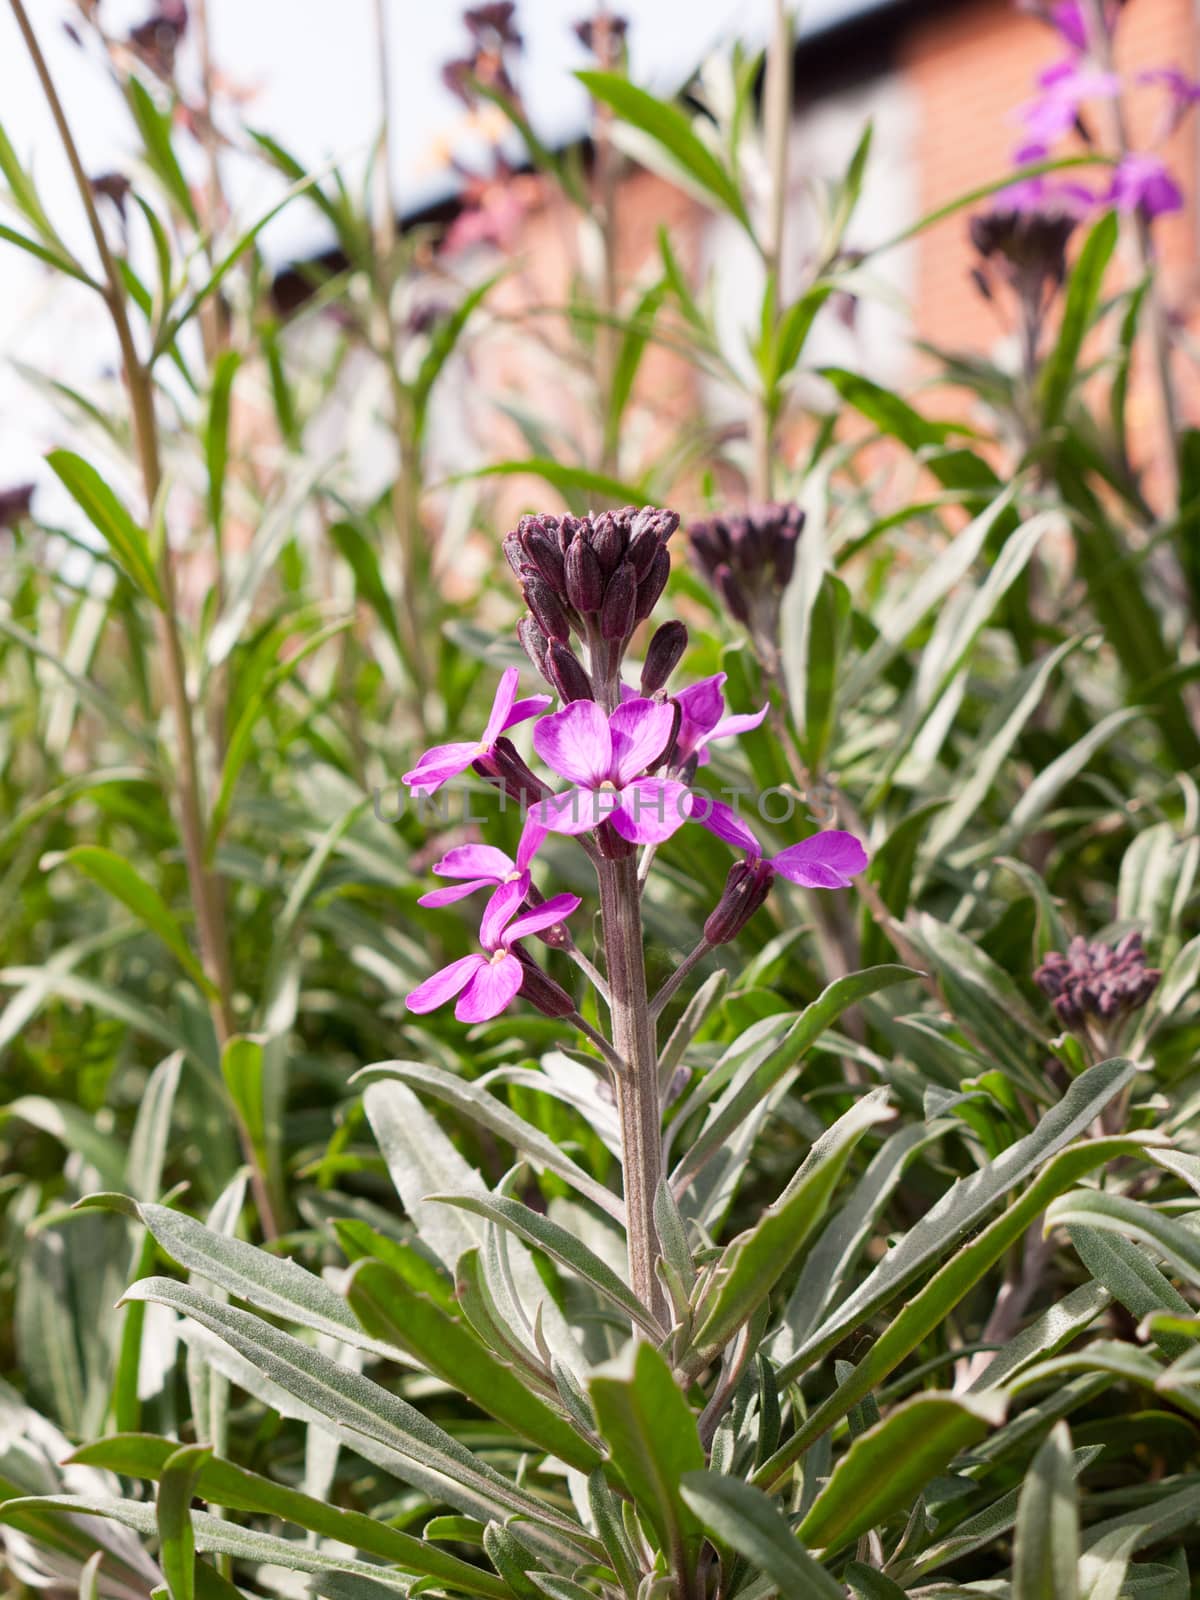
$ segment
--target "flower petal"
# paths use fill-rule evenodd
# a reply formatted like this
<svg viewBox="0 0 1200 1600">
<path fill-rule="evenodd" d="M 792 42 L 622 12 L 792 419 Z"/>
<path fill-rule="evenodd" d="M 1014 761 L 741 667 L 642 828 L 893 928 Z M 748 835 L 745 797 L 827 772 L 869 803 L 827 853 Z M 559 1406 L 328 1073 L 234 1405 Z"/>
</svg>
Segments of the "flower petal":
<svg viewBox="0 0 1200 1600">
<path fill-rule="evenodd" d="M 515 865 L 518 872 L 527 870 L 546 835 L 547 830 L 536 821 L 531 814 L 527 814 L 523 829 L 518 845 Z"/>
<path fill-rule="evenodd" d="M 702 792 L 692 792 L 690 818 L 698 822 L 716 836 L 735 848 L 744 850 L 753 858 L 761 857 L 762 849 L 751 830 L 742 820 L 733 807 Z"/>
<path fill-rule="evenodd" d="M 571 783 L 586 789 L 594 789 L 608 777 L 612 761 L 612 745 L 608 721 L 600 707 L 591 701 L 574 701 L 558 713 L 542 718 L 534 728 L 533 741 L 536 752 L 554 771 Z"/>
<path fill-rule="evenodd" d="M 433 747 L 421 756 L 416 767 L 403 775 L 401 781 L 416 791 L 432 792 L 450 778 L 464 771 L 480 753 L 478 744 L 461 742 Z"/>
<path fill-rule="evenodd" d="M 523 979 L 523 970 L 520 962 L 516 957 L 505 954 L 497 960 L 483 963 L 463 992 L 455 1007 L 455 1015 L 458 1020 L 467 1023 L 476 1023 L 489 1020 L 500 1014 L 518 993 Z"/>
<path fill-rule="evenodd" d="M 633 699 L 619 706 L 609 717 L 612 755 L 611 766 L 607 775 L 622 788 L 641 773 L 662 754 L 671 736 L 676 715 L 670 704 L 653 702 L 647 699 Z"/>
<path fill-rule="evenodd" d="M 865 869 L 869 858 L 864 846 L 853 834 L 840 830 L 826 830 L 789 847 L 773 858 L 771 864 L 780 875 L 801 886 L 832 889 L 849 887 L 851 876 Z"/>
<path fill-rule="evenodd" d="M 716 740 L 737 736 L 747 731 L 751 731 L 759 727 L 768 714 L 769 706 L 765 705 L 757 712 L 731 715 L 721 718 L 710 730 L 704 742 L 708 743 Z"/>
<path fill-rule="evenodd" d="M 500 948 L 504 929 L 522 903 L 529 890 L 529 874 L 522 874 L 518 879 L 503 883 L 489 899 L 481 920 L 479 936 L 484 949 L 493 952 Z"/>
<path fill-rule="evenodd" d="M 406 1005 L 411 1012 L 422 1014 L 433 1010 L 442 1005 L 461 991 L 486 963 L 483 956 L 475 953 L 460 959 L 441 969 L 406 996 Z"/>
<path fill-rule="evenodd" d="M 453 848 L 445 853 L 433 867 L 432 871 L 435 875 L 452 878 L 486 878 L 498 883 L 504 881 L 514 869 L 514 863 L 504 852 L 495 847 L 482 844 L 468 844 Z"/>
<path fill-rule="evenodd" d="M 503 936 L 504 948 L 510 948 L 515 941 L 531 935 L 562 921 L 577 909 L 581 902 L 580 897 L 567 893 L 560 893 L 547 900 L 541 905 L 521 914 L 509 926 Z"/>
<path fill-rule="evenodd" d="M 495 880 L 489 877 L 475 879 L 433 890 L 418 898 L 417 904 L 423 907 L 436 908 L 449 905 L 469 896 L 480 889 L 493 887 Z"/>
<path fill-rule="evenodd" d="M 688 686 L 673 697 L 680 707 L 681 719 L 677 737 L 677 751 L 681 762 L 699 748 L 719 722 L 725 709 L 723 689 L 727 674 L 721 673 Z"/>
<path fill-rule="evenodd" d="M 487 723 L 480 742 L 489 749 L 507 724 L 507 719 L 514 707 L 519 681 L 519 670 L 513 666 L 504 670 L 496 690 Z"/>
<path fill-rule="evenodd" d="M 540 694 L 524 698 L 515 702 L 507 716 L 500 731 L 502 732 L 532 718 L 553 703 L 553 696 Z"/>
<path fill-rule="evenodd" d="M 532 807 L 529 814 L 537 825 L 551 832 L 570 835 L 577 835 L 592 830 L 613 813 L 619 803 L 619 797 L 615 792 L 575 788 L 550 797 Z"/>
<path fill-rule="evenodd" d="M 649 777 L 638 780 L 626 786 L 620 793 L 620 806 L 612 815 L 613 828 L 626 840 L 637 844 L 660 843 L 673 835 L 690 817 L 691 790 L 680 781 Z"/>
</svg>

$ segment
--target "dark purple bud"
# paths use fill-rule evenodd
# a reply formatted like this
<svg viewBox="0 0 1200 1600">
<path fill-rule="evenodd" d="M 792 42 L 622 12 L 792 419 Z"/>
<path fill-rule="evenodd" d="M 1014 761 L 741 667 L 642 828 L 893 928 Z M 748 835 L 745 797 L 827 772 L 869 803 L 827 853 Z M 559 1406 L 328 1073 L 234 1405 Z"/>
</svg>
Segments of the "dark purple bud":
<svg viewBox="0 0 1200 1600">
<path fill-rule="evenodd" d="M 534 573 L 524 577 L 523 587 L 525 600 L 534 618 L 547 637 L 565 643 L 569 640 L 570 626 L 566 611 L 555 592 L 540 574 Z"/>
<path fill-rule="evenodd" d="M 549 647 L 547 662 L 547 678 L 559 695 L 564 704 L 579 700 L 594 700 L 595 696 L 592 684 L 588 674 L 569 646 L 553 641 Z"/>
<path fill-rule="evenodd" d="M 518 944 L 513 952 L 521 963 L 523 974 L 520 994 L 541 1012 L 549 1017 L 560 1018 L 573 1014 L 576 1010 L 575 1002 L 569 994 L 537 964 L 533 957 Z"/>
<path fill-rule="evenodd" d="M 30 517 L 35 484 L 30 483 L 16 485 L 0 490 L 0 530 L 9 530 Z"/>
<path fill-rule="evenodd" d="M 608 581 L 600 613 L 600 633 L 603 638 L 609 640 L 622 640 L 632 632 L 636 618 L 636 607 L 639 590 L 632 566 L 627 562 L 623 562 Z"/>
<path fill-rule="evenodd" d="M 565 554 L 569 546 L 581 533 L 586 535 L 590 526 L 585 519 L 568 514 L 560 518 L 558 533 L 560 547 Z"/>
<path fill-rule="evenodd" d="M 1147 966 L 1140 932 L 1135 930 L 1123 936 L 1114 948 L 1100 941 L 1090 942 L 1078 936 L 1071 940 L 1066 952 L 1050 952 L 1033 975 L 1034 981 L 1051 1000 L 1058 1018 L 1066 1025 L 1079 1024 L 1089 1015 L 1110 1023 L 1145 1005 L 1161 978 L 1161 971 Z"/>
<path fill-rule="evenodd" d="M 666 543 L 677 529 L 680 522 L 679 514 L 672 510 L 647 505 L 634 515 L 630 529 L 631 538 L 635 539 L 645 532 L 651 532 L 659 542 Z"/>
<path fill-rule="evenodd" d="M 521 540 L 516 532 L 510 532 L 504 536 L 502 543 L 502 549 L 509 566 L 519 578 L 525 558 Z"/>
<path fill-rule="evenodd" d="M 550 682 L 547 669 L 549 641 L 532 616 L 524 616 L 518 621 L 516 629 L 519 641 L 534 667 L 546 681 Z"/>
<path fill-rule="evenodd" d="M 714 576 L 719 593 L 734 617 L 744 625 L 749 625 L 750 619 L 749 605 L 738 580 L 734 575 L 731 567 L 724 564 L 718 567 Z"/>
<path fill-rule="evenodd" d="M 604 577 L 599 561 L 585 538 L 573 538 L 566 552 L 565 565 L 565 582 L 567 598 L 576 611 L 584 615 L 592 614 L 600 608 L 604 595 Z"/>
<path fill-rule="evenodd" d="M 670 555 L 665 546 L 661 545 L 645 579 L 638 586 L 635 609 L 635 622 L 644 621 L 649 617 L 666 587 L 670 572 Z"/>
<path fill-rule="evenodd" d="M 650 569 L 663 543 L 654 530 L 650 528 L 646 528 L 631 539 L 627 555 L 627 559 L 633 567 L 639 582 L 643 579 Z"/>
<path fill-rule="evenodd" d="M 790 528 L 782 531 L 776 543 L 774 553 L 774 575 L 777 583 L 781 589 L 785 588 L 790 582 L 794 572 L 797 546 L 800 532 L 800 528 Z"/>
<path fill-rule="evenodd" d="M 473 762 L 473 770 L 496 787 L 502 789 L 507 797 L 523 806 L 534 805 L 552 792 L 531 770 L 522 758 L 510 739 L 502 737 L 496 740 L 489 755 L 480 758 Z"/>
<path fill-rule="evenodd" d="M 730 869 L 721 899 L 705 923 L 704 936 L 707 943 L 714 946 L 729 942 L 738 935 L 761 906 L 769 894 L 775 874 L 769 863 L 760 859 L 737 861 Z"/>
<path fill-rule="evenodd" d="M 538 532 L 527 535 L 524 540 L 524 546 L 527 557 L 546 581 L 561 598 L 566 595 L 566 585 L 564 560 L 555 537 L 545 533 Z"/>
<path fill-rule="evenodd" d="M 593 519 L 591 544 L 605 577 L 612 574 L 623 559 L 628 539 L 628 530 L 617 512 L 606 511 Z"/>
<path fill-rule="evenodd" d="M 687 627 L 681 621 L 668 621 L 660 626 L 653 635 L 647 648 L 641 679 L 642 695 L 651 696 L 664 687 L 684 654 L 688 641 Z"/>
</svg>

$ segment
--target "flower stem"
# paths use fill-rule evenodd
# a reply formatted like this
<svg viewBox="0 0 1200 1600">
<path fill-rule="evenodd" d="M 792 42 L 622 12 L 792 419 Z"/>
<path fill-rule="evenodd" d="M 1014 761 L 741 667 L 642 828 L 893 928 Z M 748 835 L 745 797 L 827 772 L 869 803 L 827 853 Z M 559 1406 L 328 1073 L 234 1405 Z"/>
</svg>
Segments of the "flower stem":
<svg viewBox="0 0 1200 1600">
<path fill-rule="evenodd" d="M 614 1045 L 624 1065 L 615 1082 L 621 1137 L 630 1285 L 635 1294 L 663 1326 L 671 1326 L 666 1295 L 655 1271 L 659 1250 L 653 1212 L 654 1200 L 662 1174 L 662 1135 L 657 1076 L 656 1035 L 647 995 L 639 893 L 635 857 L 597 862 Z"/>
</svg>

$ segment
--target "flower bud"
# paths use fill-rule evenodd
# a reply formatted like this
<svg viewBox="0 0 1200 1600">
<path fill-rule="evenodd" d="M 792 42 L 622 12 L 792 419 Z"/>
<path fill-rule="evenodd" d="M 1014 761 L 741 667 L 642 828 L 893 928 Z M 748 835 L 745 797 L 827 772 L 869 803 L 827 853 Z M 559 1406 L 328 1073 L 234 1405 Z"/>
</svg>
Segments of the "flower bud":
<svg viewBox="0 0 1200 1600">
<path fill-rule="evenodd" d="M 573 1014 L 576 1010 L 576 1005 L 570 994 L 541 968 L 518 943 L 513 950 L 521 964 L 523 972 L 520 994 L 546 1016 L 560 1018 Z"/>
<path fill-rule="evenodd" d="M 565 559 L 565 583 L 567 598 L 576 611 L 584 615 L 593 613 L 600 609 L 604 594 L 604 577 L 599 561 L 587 540 L 576 536 L 568 546 Z"/>
<path fill-rule="evenodd" d="M 605 640 L 618 640 L 626 638 L 632 631 L 637 619 L 636 612 L 639 590 L 632 566 L 627 562 L 622 562 L 609 580 L 605 592 L 600 614 L 600 633 Z"/>
<path fill-rule="evenodd" d="M 558 537 L 560 548 L 565 555 L 569 547 L 579 535 L 586 535 L 589 525 L 586 519 L 567 514 L 559 520 Z"/>
<path fill-rule="evenodd" d="M 521 541 L 516 533 L 511 532 L 506 534 L 502 542 L 502 549 L 508 563 L 515 574 L 520 578 L 522 565 L 525 559 Z"/>
<path fill-rule="evenodd" d="M 1051 1000 L 1058 1018 L 1067 1025 L 1080 1023 L 1089 1015 L 1108 1023 L 1144 1006 L 1161 979 L 1161 971 L 1148 967 L 1139 931 L 1128 932 L 1115 947 L 1077 937 L 1071 940 L 1066 953 L 1050 952 L 1033 975 L 1034 981 Z"/>
<path fill-rule="evenodd" d="M 729 565 L 723 564 L 717 568 L 714 576 L 718 590 L 733 616 L 744 625 L 750 625 L 750 608 L 740 583 Z"/>
<path fill-rule="evenodd" d="M 546 681 L 550 681 L 547 667 L 549 642 L 546 636 L 533 617 L 526 615 L 519 620 L 516 628 L 518 639 L 534 667 Z"/>
<path fill-rule="evenodd" d="M 721 898 L 704 925 L 704 938 L 709 945 L 715 946 L 729 942 L 738 935 L 761 906 L 769 894 L 775 875 L 769 862 L 759 859 L 738 861 L 730 869 Z"/>
<path fill-rule="evenodd" d="M 552 640 L 547 657 L 547 677 L 564 704 L 578 700 L 595 700 L 592 684 L 588 674 L 569 646 Z"/>
<path fill-rule="evenodd" d="M 630 530 L 631 538 L 636 539 L 646 532 L 652 532 L 659 542 L 666 543 L 679 526 L 680 518 L 678 513 L 670 509 L 652 506 L 645 506 L 633 516 Z"/>
<path fill-rule="evenodd" d="M 649 697 L 664 687 L 683 655 L 688 643 L 687 627 L 681 621 L 668 621 L 660 626 L 653 635 L 647 648 L 641 678 L 642 694 Z"/>
<path fill-rule="evenodd" d="M 638 586 L 635 607 L 635 622 L 647 620 L 664 591 L 670 572 L 670 557 L 665 545 L 661 545 L 645 578 Z"/>
<path fill-rule="evenodd" d="M 556 639 L 564 644 L 568 642 L 570 634 L 570 624 L 562 603 L 552 588 L 539 573 L 527 571 L 523 576 L 523 588 L 525 600 L 536 622 L 548 639 Z"/>
<path fill-rule="evenodd" d="M 533 805 L 550 795 L 551 790 L 526 764 L 510 739 L 501 736 L 495 742 L 489 754 L 472 762 L 473 770 L 487 781 L 504 792 L 507 798 L 523 806 Z"/>
<path fill-rule="evenodd" d="M 544 532 L 532 532 L 524 539 L 524 548 L 528 559 L 559 597 L 565 596 L 566 590 L 564 560 L 556 538 Z"/>
<path fill-rule="evenodd" d="M 606 511 L 593 518 L 591 544 L 603 572 L 607 576 L 614 572 L 624 557 L 628 537 L 627 523 L 623 522 L 621 513 Z"/>
</svg>

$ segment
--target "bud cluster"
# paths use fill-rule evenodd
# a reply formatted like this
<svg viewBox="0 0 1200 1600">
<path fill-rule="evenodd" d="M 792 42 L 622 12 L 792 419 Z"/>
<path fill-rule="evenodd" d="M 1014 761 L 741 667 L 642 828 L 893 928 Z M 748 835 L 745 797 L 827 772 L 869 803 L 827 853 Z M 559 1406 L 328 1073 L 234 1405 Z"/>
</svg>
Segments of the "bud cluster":
<svg viewBox="0 0 1200 1600">
<path fill-rule="evenodd" d="M 650 614 L 664 590 L 670 571 L 669 539 L 680 522 L 676 512 L 649 506 L 639 509 L 631 507 L 584 516 L 527 515 L 503 540 L 504 553 L 519 581 L 530 614 L 518 625 L 518 635 L 532 662 L 565 702 L 597 698 L 597 670 L 605 683 L 613 682 L 631 634 Z M 669 638 L 661 644 L 651 643 L 652 675 L 660 688 L 687 643 L 681 624 L 668 624 Z M 591 670 L 586 669 L 569 645 L 573 633 L 586 646 Z"/>
<path fill-rule="evenodd" d="M 722 598 L 732 615 L 747 628 L 757 654 L 773 670 L 778 664 L 781 597 L 794 572 L 797 545 L 806 515 L 795 503 L 778 503 L 749 508 L 743 513 L 713 518 L 691 524 L 688 530 L 693 556 L 702 573 Z"/>
<path fill-rule="evenodd" d="M 972 217 L 969 224 L 970 239 L 981 260 L 972 274 L 977 286 L 987 299 L 992 297 L 991 277 L 995 273 L 1015 294 L 1029 315 L 1041 317 L 1046 299 L 1055 295 L 1066 277 L 1066 248 L 1077 220 L 1065 212 L 1014 209 L 997 210 Z"/>
<path fill-rule="evenodd" d="M 1147 966 L 1140 932 L 1130 931 L 1114 946 L 1073 937 L 1066 953 L 1051 952 L 1034 974 L 1034 982 L 1052 1001 L 1054 1009 L 1062 1023 L 1072 1025 L 1093 1017 L 1109 1023 L 1145 1005 L 1161 978 L 1161 971 Z"/>
</svg>

